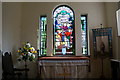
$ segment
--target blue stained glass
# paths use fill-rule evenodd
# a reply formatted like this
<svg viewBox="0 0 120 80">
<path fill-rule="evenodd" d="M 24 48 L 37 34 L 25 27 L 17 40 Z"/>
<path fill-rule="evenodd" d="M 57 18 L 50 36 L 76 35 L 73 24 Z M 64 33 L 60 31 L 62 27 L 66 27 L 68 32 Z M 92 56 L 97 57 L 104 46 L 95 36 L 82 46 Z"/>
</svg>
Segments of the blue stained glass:
<svg viewBox="0 0 120 80">
<path fill-rule="evenodd" d="M 74 32 L 73 34 L 74 30 L 74 14 L 72 9 L 71 11 L 71 8 L 67 6 L 63 5 L 62 5 L 58 7 L 54 10 L 53 14 L 54 22 L 54 50 L 55 48 L 54 52 L 56 52 L 53 54 L 65 54 L 63 55 L 70 54 L 74 54 L 74 43 L 73 45 L 74 39 Z M 63 52 L 64 51 L 66 52 Z"/>
</svg>

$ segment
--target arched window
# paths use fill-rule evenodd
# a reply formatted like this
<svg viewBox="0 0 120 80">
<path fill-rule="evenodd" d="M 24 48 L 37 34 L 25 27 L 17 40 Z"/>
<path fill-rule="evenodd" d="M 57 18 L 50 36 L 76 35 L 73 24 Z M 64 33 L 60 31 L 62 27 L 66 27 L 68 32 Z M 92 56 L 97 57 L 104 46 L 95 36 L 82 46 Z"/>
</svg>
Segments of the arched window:
<svg viewBox="0 0 120 80">
<path fill-rule="evenodd" d="M 54 23 L 53 28 L 53 32 L 54 38 L 53 36 L 54 40 L 53 38 L 54 42 L 53 40 L 54 44 L 53 42 L 54 48 L 54 55 L 74 55 L 75 53 L 75 38 L 74 31 L 75 33 L 74 22 L 74 12 L 69 6 L 65 5 L 61 5 L 57 7 L 56 7 L 53 12 L 53 19 Z"/>
</svg>

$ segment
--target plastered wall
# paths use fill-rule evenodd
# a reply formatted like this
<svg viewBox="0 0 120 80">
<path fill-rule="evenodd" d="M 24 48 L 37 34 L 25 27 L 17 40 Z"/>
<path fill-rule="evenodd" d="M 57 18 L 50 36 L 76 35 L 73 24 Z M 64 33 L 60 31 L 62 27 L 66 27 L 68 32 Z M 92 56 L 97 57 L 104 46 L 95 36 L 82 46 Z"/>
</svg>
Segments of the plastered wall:
<svg viewBox="0 0 120 80">
<path fill-rule="evenodd" d="M 2 17 L 2 25 L 3 23 L 2 28 L 2 40 L 3 46 L 2 44 L 3 52 L 6 52 L 7 51 L 12 53 L 13 62 L 16 67 L 18 64 L 17 57 L 16 53 L 17 55 L 17 50 L 20 46 L 20 39 L 21 41 L 20 37 L 21 25 L 21 3 L 3 3 L 2 10 L 2 14 L 3 12 Z"/>
</svg>

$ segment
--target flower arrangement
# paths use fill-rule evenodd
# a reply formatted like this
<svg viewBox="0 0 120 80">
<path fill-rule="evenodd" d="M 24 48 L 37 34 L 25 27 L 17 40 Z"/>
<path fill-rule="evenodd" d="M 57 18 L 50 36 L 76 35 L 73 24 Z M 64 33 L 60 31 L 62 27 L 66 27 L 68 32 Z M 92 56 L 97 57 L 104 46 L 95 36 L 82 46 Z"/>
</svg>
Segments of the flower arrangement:
<svg viewBox="0 0 120 80">
<path fill-rule="evenodd" d="M 18 54 L 20 55 L 18 59 L 18 61 L 25 60 L 23 61 L 29 60 L 30 61 L 34 61 L 35 59 L 35 53 L 37 53 L 37 52 L 33 46 L 28 42 L 27 42 L 25 43 L 24 43 L 23 47 L 18 49 Z"/>
</svg>

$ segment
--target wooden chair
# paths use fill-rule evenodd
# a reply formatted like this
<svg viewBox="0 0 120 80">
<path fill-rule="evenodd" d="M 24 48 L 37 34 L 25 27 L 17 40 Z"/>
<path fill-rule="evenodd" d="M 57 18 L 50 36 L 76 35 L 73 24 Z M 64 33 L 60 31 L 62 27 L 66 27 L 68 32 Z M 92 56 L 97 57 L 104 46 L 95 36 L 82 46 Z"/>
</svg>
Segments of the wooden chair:
<svg viewBox="0 0 120 80">
<path fill-rule="evenodd" d="M 21 75 L 23 74 L 19 71 L 29 71 L 29 69 L 18 69 L 13 67 L 13 63 L 11 53 L 10 52 L 6 52 L 2 54 L 2 69 L 3 71 L 2 76 L 2 80 L 14 79 L 18 79 L 19 80 Z M 16 75 L 17 75 L 17 76 L 16 77 Z"/>
</svg>

